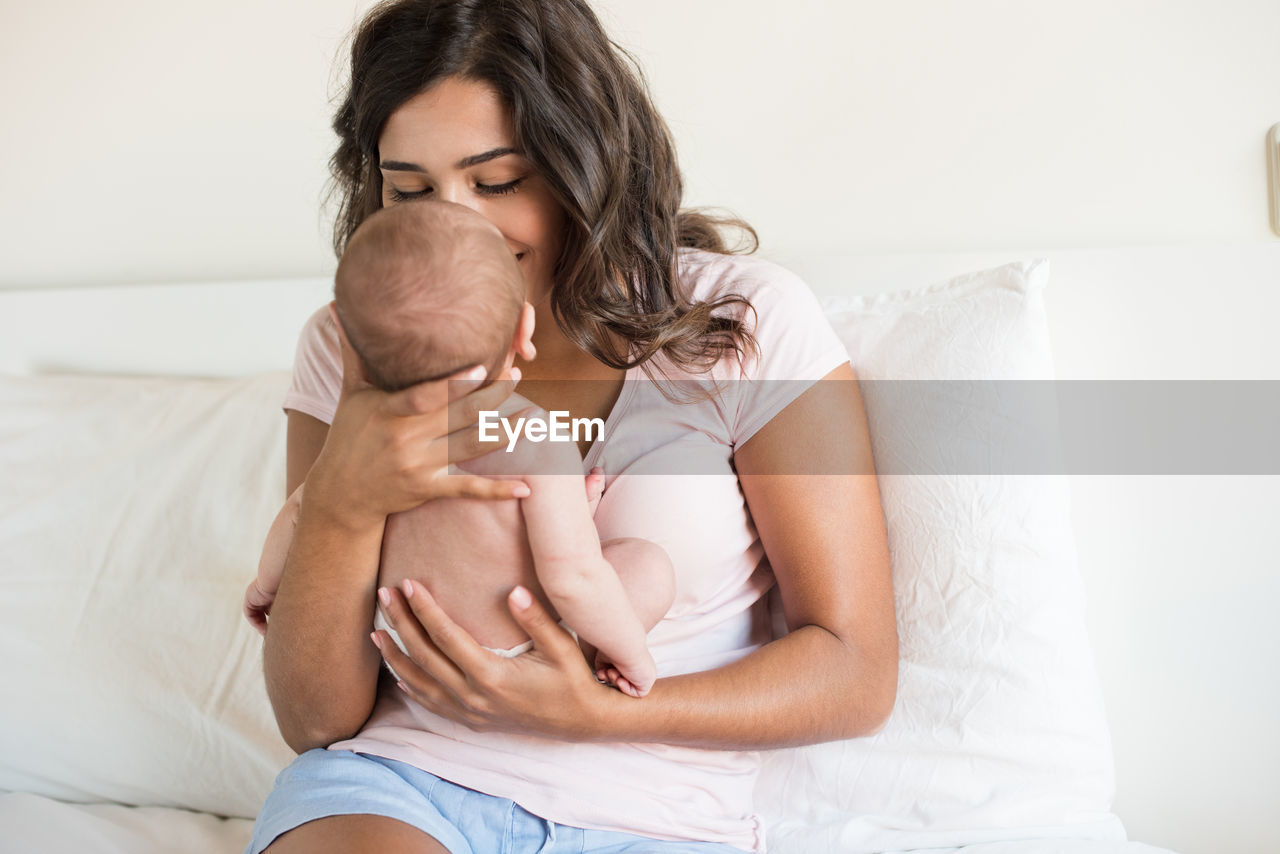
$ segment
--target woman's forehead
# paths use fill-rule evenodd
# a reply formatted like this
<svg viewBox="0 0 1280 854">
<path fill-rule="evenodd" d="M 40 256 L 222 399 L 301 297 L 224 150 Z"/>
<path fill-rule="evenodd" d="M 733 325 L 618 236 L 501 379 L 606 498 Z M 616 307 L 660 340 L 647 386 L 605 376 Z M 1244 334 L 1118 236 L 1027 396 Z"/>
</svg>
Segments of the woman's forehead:
<svg viewBox="0 0 1280 854">
<path fill-rule="evenodd" d="M 497 149 L 514 148 L 514 130 L 509 113 L 496 91 L 486 83 L 458 78 L 448 78 L 411 98 L 395 110 L 388 119 L 379 141 L 379 153 L 382 158 L 416 163 L 415 158 L 430 157 L 437 169 L 477 154 Z"/>
</svg>

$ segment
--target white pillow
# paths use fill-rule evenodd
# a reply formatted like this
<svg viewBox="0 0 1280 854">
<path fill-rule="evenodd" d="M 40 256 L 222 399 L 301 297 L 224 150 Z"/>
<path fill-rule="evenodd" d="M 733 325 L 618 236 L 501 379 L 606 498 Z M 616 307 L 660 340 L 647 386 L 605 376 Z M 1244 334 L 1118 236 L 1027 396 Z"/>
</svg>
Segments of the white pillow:
<svg viewBox="0 0 1280 854">
<path fill-rule="evenodd" d="M 1083 619 L 1083 600 L 1070 525 L 1067 485 L 1062 476 L 1019 474 L 954 474 L 943 468 L 938 474 L 886 474 L 879 477 L 893 563 L 901 658 L 897 703 L 886 729 L 872 737 L 767 753 L 756 799 L 769 824 L 770 852 L 882 852 L 1044 837 L 1124 839 L 1123 827 L 1110 810 L 1114 778 L 1109 735 Z M 1046 380 L 1054 376 L 1041 291 L 1049 274 L 1047 261 L 1005 265 L 919 291 L 827 301 L 828 316 L 849 349 L 852 365 L 863 380 Z M 964 383 L 920 383 L 912 394 L 901 393 L 905 385 L 870 383 L 865 405 L 877 463 L 900 462 L 912 445 L 895 444 L 912 421 L 937 410 Z M 1005 413 L 984 413 L 982 396 L 966 400 L 967 414 L 979 423 L 1008 425 Z M 968 440 L 996 441 L 977 430 Z"/>
<path fill-rule="evenodd" d="M 231 816 L 254 817 L 279 769 L 291 759 L 271 716 L 261 675 L 261 640 L 240 614 L 241 595 L 254 572 L 263 537 L 283 498 L 284 426 L 279 406 L 289 377 L 281 373 L 240 380 L 142 379 L 91 377 L 0 377 L 0 644 L 5 663 L 0 686 L 0 787 L 68 800 L 182 807 Z"/>
</svg>

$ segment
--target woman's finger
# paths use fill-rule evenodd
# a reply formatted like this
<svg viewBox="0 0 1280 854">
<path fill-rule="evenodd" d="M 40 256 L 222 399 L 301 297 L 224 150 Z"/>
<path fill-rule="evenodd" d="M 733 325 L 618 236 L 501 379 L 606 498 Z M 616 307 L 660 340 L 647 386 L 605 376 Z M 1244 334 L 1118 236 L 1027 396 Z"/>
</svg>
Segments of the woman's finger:
<svg viewBox="0 0 1280 854">
<path fill-rule="evenodd" d="M 439 413 L 445 409 L 453 397 L 464 395 L 478 386 L 484 380 L 484 367 L 472 366 L 448 377 L 422 382 L 394 392 L 387 393 L 382 404 L 387 414 L 399 417 L 418 416 Z"/>
<path fill-rule="evenodd" d="M 527 589 L 522 586 L 516 586 L 508 596 L 508 607 L 515 620 L 533 641 L 534 647 L 550 657 L 555 658 L 570 656 L 582 660 L 582 654 L 573 636 L 554 620 L 543 606 L 533 598 Z"/>
<path fill-rule="evenodd" d="M 419 683 L 411 684 L 402 680 L 398 680 L 395 685 L 415 702 L 429 711 L 441 716 L 452 719 L 457 716 L 453 711 L 458 705 L 454 697 L 438 684 L 430 680 Z"/>
<path fill-rule="evenodd" d="M 429 633 L 416 617 L 399 590 L 384 588 L 378 592 L 387 621 L 395 631 L 404 647 L 403 651 L 393 642 L 380 642 L 379 647 L 384 659 L 401 681 L 408 681 L 416 688 L 425 680 L 433 680 L 455 694 L 465 691 L 466 676 L 434 642 Z M 419 590 L 426 596 L 425 590 L 419 586 Z"/>
<path fill-rule="evenodd" d="M 396 681 L 397 686 L 416 702 L 431 711 L 446 717 L 455 717 L 459 704 L 457 696 L 440 683 L 424 673 L 409 657 L 404 654 L 384 631 L 374 631 L 371 636 Z"/>
<path fill-rule="evenodd" d="M 447 459 L 454 463 L 467 461 L 497 451 L 505 451 L 509 447 L 510 437 L 505 431 L 509 428 L 493 425 L 487 433 L 483 433 L 475 423 L 452 431 L 445 438 Z M 509 419 L 509 423 L 519 424 L 520 419 L 546 415 L 538 407 L 526 405 L 520 408 L 507 407 L 497 410 L 501 417 Z M 552 473 L 569 474 L 574 472 L 541 471 L 536 473 L 548 474 Z"/>
<path fill-rule="evenodd" d="M 417 384 L 388 395 L 386 405 L 390 414 L 403 416 L 422 415 L 446 409 L 449 432 L 476 423 L 480 411 L 497 408 L 511 394 L 518 376 L 518 369 L 514 368 L 504 373 L 492 383 L 484 384 L 487 374 L 484 366 L 471 366 L 445 378 Z"/>
<path fill-rule="evenodd" d="M 474 678 L 488 671 L 496 659 L 493 655 L 478 644 L 470 634 L 455 623 L 439 606 L 426 588 L 407 578 L 403 583 L 403 590 L 409 609 L 438 651 L 447 657 L 454 670 L 466 677 Z"/>
<path fill-rule="evenodd" d="M 415 660 L 404 653 L 385 632 L 376 631 L 371 636 L 400 687 L 420 704 L 434 711 L 442 707 L 455 707 L 459 705 L 456 693 L 437 680 L 416 664 Z"/>
<path fill-rule="evenodd" d="M 515 378 L 510 374 L 504 374 L 492 383 L 479 388 L 454 382 L 450 386 L 451 393 L 447 413 L 449 433 L 469 428 L 478 423 L 482 411 L 502 411 L 504 403 L 511 395 L 515 387 Z"/>
<path fill-rule="evenodd" d="M 527 498 L 532 492 L 526 483 L 520 480 L 502 480 L 467 474 L 443 474 L 442 488 L 436 497 L 455 497 L 488 500 L 506 500 Z"/>
</svg>

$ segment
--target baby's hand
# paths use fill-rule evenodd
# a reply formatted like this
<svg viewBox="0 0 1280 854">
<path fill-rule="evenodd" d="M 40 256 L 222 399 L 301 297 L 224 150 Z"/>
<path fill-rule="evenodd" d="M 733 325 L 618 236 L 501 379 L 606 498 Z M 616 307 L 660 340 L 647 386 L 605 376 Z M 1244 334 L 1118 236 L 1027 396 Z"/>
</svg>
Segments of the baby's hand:
<svg viewBox="0 0 1280 854">
<path fill-rule="evenodd" d="M 602 495 L 604 487 L 604 477 L 603 468 L 596 466 L 591 469 L 585 480 L 586 494 L 590 513 L 594 516 Z"/>
<path fill-rule="evenodd" d="M 635 698 L 641 698 L 648 694 L 656 680 L 656 665 L 650 653 L 646 649 L 644 661 L 639 663 L 635 667 L 627 668 L 625 674 L 601 653 L 596 652 L 595 665 L 596 676 L 599 681 L 617 688 L 624 693 Z"/>
<path fill-rule="evenodd" d="M 274 592 L 268 592 L 259 585 L 259 581 L 256 577 L 249 585 L 246 591 L 243 606 L 243 611 L 245 616 L 261 635 L 265 636 L 268 622 L 267 618 L 275 596 Z"/>
</svg>

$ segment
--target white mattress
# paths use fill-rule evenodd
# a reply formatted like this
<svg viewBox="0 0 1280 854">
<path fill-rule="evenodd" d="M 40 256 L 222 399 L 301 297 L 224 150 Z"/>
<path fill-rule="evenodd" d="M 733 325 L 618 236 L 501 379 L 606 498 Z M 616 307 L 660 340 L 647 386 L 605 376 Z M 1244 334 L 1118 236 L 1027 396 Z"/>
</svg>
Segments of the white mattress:
<svg viewBox="0 0 1280 854">
<path fill-rule="evenodd" d="M 27 793 L 0 794 L 0 854 L 216 854 L 239 854 L 250 839 L 252 822 L 244 819 L 222 819 L 206 814 L 167 808 L 135 808 L 102 804 L 70 804 Z M 1173 852 L 1140 843 L 1089 840 L 1031 839 L 969 846 L 962 849 L 928 849 L 917 854 L 1169 854 Z"/>
<path fill-rule="evenodd" d="M 0 794 L 0 853 L 5 854 L 190 854 L 239 854 L 247 844 L 252 830 L 252 822 L 245 819 L 222 819 L 211 815 L 172 808 L 150 807 L 133 808 L 112 804 L 70 804 L 27 793 Z"/>
</svg>

